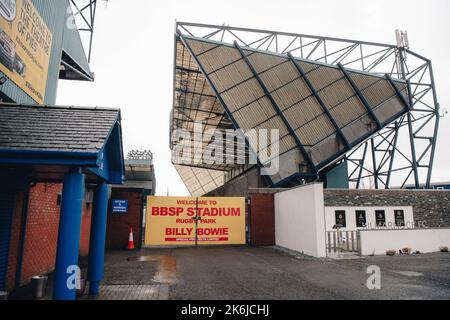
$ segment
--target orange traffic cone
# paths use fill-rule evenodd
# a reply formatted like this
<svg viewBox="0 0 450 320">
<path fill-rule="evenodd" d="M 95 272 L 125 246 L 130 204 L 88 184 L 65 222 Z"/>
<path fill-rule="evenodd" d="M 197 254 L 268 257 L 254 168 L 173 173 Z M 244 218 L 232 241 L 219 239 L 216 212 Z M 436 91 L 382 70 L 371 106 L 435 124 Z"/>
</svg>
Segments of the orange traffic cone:
<svg viewBox="0 0 450 320">
<path fill-rule="evenodd" d="M 131 227 L 130 230 L 128 243 L 128 245 L 127 249 L 129 250 L 133 250 L 135 249 L 134 242 L 133 231 Z"/>
</svg>

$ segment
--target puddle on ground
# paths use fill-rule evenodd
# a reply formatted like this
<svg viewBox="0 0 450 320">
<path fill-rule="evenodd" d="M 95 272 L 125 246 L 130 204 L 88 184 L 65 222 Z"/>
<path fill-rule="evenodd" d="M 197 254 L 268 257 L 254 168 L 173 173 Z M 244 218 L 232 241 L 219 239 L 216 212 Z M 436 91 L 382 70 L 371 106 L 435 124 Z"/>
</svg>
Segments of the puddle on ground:
<svg viewBox="0 0 450 320">
<path fill-rule="evenodd" d="M 178 279 L 178 273 L 177 269 L 176 260 L 173 256 L 165 255 L 147 255 L 145 256 L 135 256 L 127 258 L 127 261 L 146 262 L 158 262 L 158 269 L 155 275 L 152 280 L 159 283 L 166 283 L 171 284 L 175 283 Z"/>
<path fill-rule="evenodd" d="M 410 271 L 400 271 L 396 272 L 398 273 L 405 276 L 414 277 L 422 276 L 423 274 L 418 272 Z"/>
</svg>

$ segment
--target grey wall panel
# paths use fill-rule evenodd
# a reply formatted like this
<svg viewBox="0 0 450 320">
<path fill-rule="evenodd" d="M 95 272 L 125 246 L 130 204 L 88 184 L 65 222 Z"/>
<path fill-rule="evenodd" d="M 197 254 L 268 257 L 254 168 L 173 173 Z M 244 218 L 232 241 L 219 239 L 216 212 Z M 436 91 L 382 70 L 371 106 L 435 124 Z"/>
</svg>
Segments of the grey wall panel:
<svg viewBox="0 0 450 320">
<path fill-rule="evenodd" d="M 373 133 L 376 126 L 372 119 L 368 115 L 364 115 L 357 119 L 350 124 L 343 128 L 342 130 L 345 136 L 346 136 L 350 143 L 354 143 L 363 136 L 367 134 Z"/>
<path fill-rule="evenodd" d="M 391 100 L 386 101 L 374 110 L 375 115 L 379 118 L 382 123 L 383 123 L 393 117 L 400 112 L 404 108 L 400 100 L 397 96 L 394 97 L 390 99 Z"/>
<path fill-rule="evenodd" d="M 338 139 L 336 134 L 334 134 L 322 141 L 311 149 L 311 157 L 316 166 L 317 165 L 336 154 L 343 150 L 343 146 L 339 144 Z"/>
</svg>

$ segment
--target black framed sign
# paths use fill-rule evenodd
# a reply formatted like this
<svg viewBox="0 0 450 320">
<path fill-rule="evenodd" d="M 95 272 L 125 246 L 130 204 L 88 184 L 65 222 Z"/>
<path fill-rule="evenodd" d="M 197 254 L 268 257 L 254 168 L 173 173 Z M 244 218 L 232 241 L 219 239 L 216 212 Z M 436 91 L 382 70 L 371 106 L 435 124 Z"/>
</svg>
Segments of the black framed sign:
<svg viewBox="0 0 450 320">
<path fill-rule="evenodd" d="M 335 216 L 336 226 L 340 228 L 345 228 L 346 226 L 346 219 L 345 210 L 336 210 L 335 212 Z"/>
<path fill-rule="evenodd" d="M 375 210 L 376 226 L 379 227 L 385 227 L 386 225 L 385 211 L 383 210 Z"/>
<path fill-rule="evenodd" d="M 358 228 L 362 228 L 366 227 L 366 211 L 364 210 L 357 210 L 355 211 L 356 221 L 356 225 Z"/>
<path fill-rule="evenodd" d="M 395 224 L 397 227 L 401 227 L 405 226 L 404 211 L 405 210 L 394 210 Z"/>
</svg>

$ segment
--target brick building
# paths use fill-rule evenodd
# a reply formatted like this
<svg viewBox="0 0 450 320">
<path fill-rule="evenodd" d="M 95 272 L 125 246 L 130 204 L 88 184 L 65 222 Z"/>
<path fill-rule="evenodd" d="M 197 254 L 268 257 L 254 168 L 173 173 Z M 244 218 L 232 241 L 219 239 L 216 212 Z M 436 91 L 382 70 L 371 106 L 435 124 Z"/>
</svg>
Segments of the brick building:
<svg viewBox="0 0 450 320">
<path fill-rule="evenodd" d="M 7 11 L 0 10 L 0 34 L 2 41 L 0 48 L 0 292 L 10 292 L 19 286 L 30 281 L 31 277 L 55 270 L 53 296 L 57 299 L 75 299 L 75 290 L 67 287 L 67 266 L 78 265 L 78 256 L 89 254 L 89 275 L 91 293 L 98 293 L 102 273 L 109 191 L 108 184 L 119 184 L 123 182 L 124 169 L 120 109 L 54 107 L 59 80 L 94 81 L 94 75 L 89 65 L 92 37 L 85 52 L 79 30 L 93 32 L 96 2 L 92 1 L 78 9 L 76 1 L 18 0 L 8 2 Z M 35 25 L 24 22 L 32 20 L 40 25 L 39 30 L 25 30 L 18 32 L 21 28 Z M 89 28 L 76 26 L 77 18 L 87 23 Z"/>
<path fill-rule="evenodd" d="M 59 259 L 68 258 L 73 259 L 72 264 L 77 265 L 78 255 L 87 255 L 96 243 L 95 232 L 102 234 L 103 242 L 98 249 L 103 254 L 105 237 L 106 215 L 109 198 L 107 183 L 122 183 L 124 176 L 124 169 L 121 138 L 120 111 L 116 109 L 95 109 L 64 107 L 48 107 L 1 104 L 0 109 L 0 150 L 1 203 L 0 220 L 1 266 L 0 281 L 2 291 L 10 291 L 19 286 L 30 281 L 31 277 L 47 273 L 57 269 Z M 100 209 L 96 200 L 103 203 L 104 221 L 97 222 L 94 217 Z M 76 187 L 70 185 L 70 176 L 79 179 Z M 69 222 L 62 219 L 67 210 L 75 210 L 69 213 Z M 99 186 L 103 187 L 103 191 L 99 192 Z M 66 238 L 65 233 L 69 233 L 70 237 Z M 96 224 L 95 228 L 91 228 L 91 224 Z M 104 197 L 98 200 L 99 194 Z"/>
</svg>

